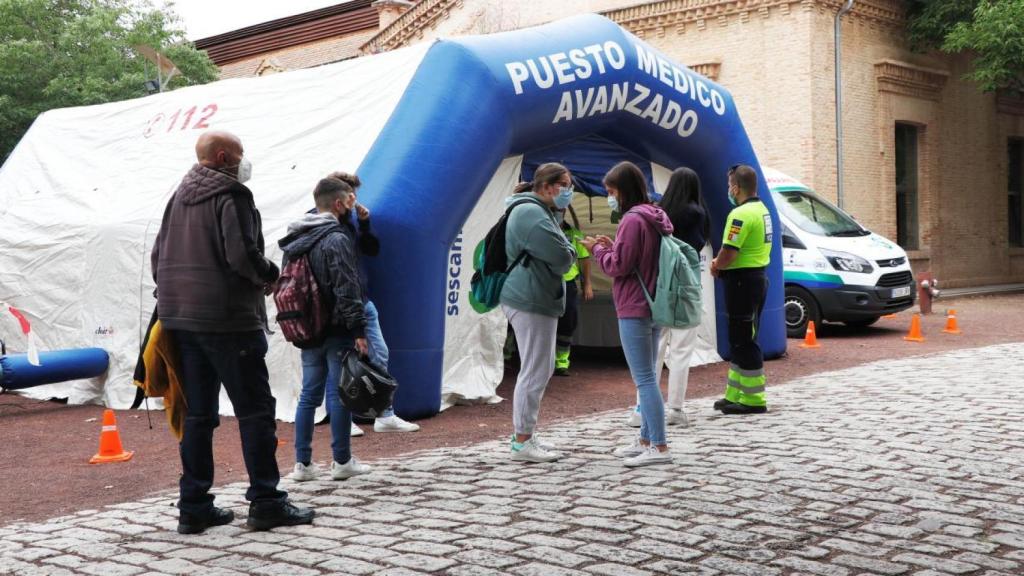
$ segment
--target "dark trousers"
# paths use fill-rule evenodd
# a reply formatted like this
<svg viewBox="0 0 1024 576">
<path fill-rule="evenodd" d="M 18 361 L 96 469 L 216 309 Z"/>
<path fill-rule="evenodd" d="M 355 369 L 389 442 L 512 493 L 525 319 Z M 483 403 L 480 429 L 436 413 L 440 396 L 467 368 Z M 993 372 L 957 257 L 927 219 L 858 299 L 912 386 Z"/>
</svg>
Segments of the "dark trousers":
<svg viewBox="0 0 1024 576">
<path fill-rule="evenodd" d="M 556 335 L 557 333 L 556 344 L 557 348 L 570 348 L 573 336 L 578 324 L 579 311 L 578 300 L 578 288 L 575 280 L 565 283 L 565 311 L 558 321 Z"/>
<path fill-rule="evenodd" d="M 261 331 L 224 333 L 173 331 L 180 358 L 180 377 L 187 405 L 183 436 L 179 446 L 183 470 L 181 479 L 179 508 L 184 512 L 198 515 L 209 514 L 213 505 L 213 496 L 208 493 L 215 477 L 212 445 L 214 429 L 219 425 L 219 391 L 222 383 L 233 406 L 239 425 L 243 455 L 250 481 L 246 498 L 253 502 L 282 501 L 288 495 L 277 488 L 280 477 L 275 454 L 277 446 L 275 414 L 276 401 L 271 393 L 265 357 L 268 347 L 265 334 Z"/>
<path fill-rule="evenodd" d="M 722 275 L 729 328 L 729 340 L 732 363 L 745 370 L 759 370 L 763 368 L 763 354 L 757 342 L 757 336 L 760 316 L 764 306 L 768 282 L 763 268 L 727 270 Z"/>
</svg>

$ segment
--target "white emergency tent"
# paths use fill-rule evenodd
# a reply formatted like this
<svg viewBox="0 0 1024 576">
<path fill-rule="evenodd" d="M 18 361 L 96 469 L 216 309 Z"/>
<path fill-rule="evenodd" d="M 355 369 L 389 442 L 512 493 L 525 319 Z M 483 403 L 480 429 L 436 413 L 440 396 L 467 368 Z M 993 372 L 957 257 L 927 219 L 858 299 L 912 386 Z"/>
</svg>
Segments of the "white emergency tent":
<svg viewBox="0 0 1024 576">
<path fill-rule="evenodd" d="M 149 255 L 166 202 L 195 160 L 194 143 L 204 129 L 222 129 L 239 135 L 255 170 L 250 186 L 262 215 L 269 258 L 281 261 L 277 243 L 288 223 L 312 206 L 311 190 L 319 178 L 334 170 L 356 170 L 387 120 L 430 46 L 424 45 L 322 67 L 257 78 L 227 80 L 124 102 L 49 111 L 39 117 L 0 170 L 0 300 L 21 309 L 30 320 L 43 350 L 96 346 L 110 352 L 110 367 L 105 377 L 25 389 L 24 393 L 36 398 L 67 397 L 70 403 L 98 403 L 117 408 L 129 407 L 135 395 L 132 377 L 143 331 L 155 304 Z M 277 334 L 271 337 L 268 359 L 279 419 L 292 420 L 300 386 L 299 353 Z M 0 337 L 6 337 L 10 351 L 19 351 L 19 331 L 13 317 L 0 318 Z M 225 395 L 222 411 L 231 413 Z"/>
</svg>

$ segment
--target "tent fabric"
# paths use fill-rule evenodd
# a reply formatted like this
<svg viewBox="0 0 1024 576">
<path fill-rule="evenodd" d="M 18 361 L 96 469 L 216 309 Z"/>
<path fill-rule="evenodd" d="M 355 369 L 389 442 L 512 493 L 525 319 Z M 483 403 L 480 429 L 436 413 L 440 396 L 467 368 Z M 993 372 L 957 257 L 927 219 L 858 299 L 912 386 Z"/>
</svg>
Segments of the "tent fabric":
<svg viewBox="0 0 1024 576">
<path fill-rule="evenodd" d="M 193 144 L 203 129 L 225 129 L 240 135 L 255 169 L 250 185 L 263 216 L 269 258 L 281 259 L 276 243 L 288 223 L 311 206 L 311 190 L 319 178 L 332 170 L 356 170 L 364 184 L 359 199 L 372 210 L 374 226 L 383 244 L 380 256 L 367 260 L 370 287 L 391 352 L 390 369 L 400 382 L 394 405 L 403 418 L 429 416 L 441 409 L 445 377 L 454 384 L 465 370 L 476 370 L 479 379 L 447 388 L 450 398 L 487 401 L 487 390 L 478 384 L 496 376 L 492 355 L 464 364 L 446 352 L 446 346 L 463 346 L 474 328 L 498 339 L 485 325 L 452 327 L 453 341 L 446 339 L 454 244 L 464 230 L 457 302 L 466 305 L 465 249 L 478 228 L 464 226 L 489 183 L 497 182 L 488 203 L 500 202 L 500 190 L 517 178 L 521 167 L 503 161 L 594 134 L 650 162 L 655 183 L 665 175 L 652 167 L 689 165 L 702 176 L 715 230 L 721 228 L 728 210 L 722 176 L 734 162 L 759 166 L 729 93 L 721 87 L 683 67 L 602 16 L 584 15 L 525 30 L 443 41 L 321 67 L 258 78 L 228 80 L 119 103 L 51 111 L 40 116 L 0 171 L 0 297 L 28 314 L 44 349 L 98 346 L 110 352 L 110 368 L 104 377 L 30 389 L 29 394 L 126 408 L 134 397 L 131 376 L 145 324 L 154 303 L 148 257 L 166 201 L 194 160 Z M 277 334 L 271 337 L 268 360 L 279 419 L 291 420 L 300 387 L 299 354 Z M 782 302 L 781 247 L 776 242 L 770 274 L 771 286 L 759 340 L 768 356 L 777 356 L 786 350 Z M 716 287 L 718 351 L 723 357 L 726 328 L 721 289 Z M 0 335 L 17 333 L 9 318 L 0 318 Z M 224 394 L 221 412 L 231 413 Z"/>
<path fill-rule="evenodd" d="M 42 349 L 98 347 L 110 352 L 110 368 L 103 377 L 26 389 L 25 393 L 36 398 L 67 397 L 71 403 L 98 403 L 117 408 L 129 408 L 135 395 L 132 376 L 145 327 L 155 303 L 149 255 L 166 202 L 195 160 L 194 141 L 205 128 L 227 130 L 238 134 L 255 169 L 250 185 L 263 218 L 268 256 L 279 263 L 281 255 L 276 243 L 289 223 L 312 206 L 312 189 L 320 178 L 334 170 L 355 171 L 396 105 L 430 46 L 420 46 L 366 58 L 259 78 L 228 80 L 118 103 L 50 111 L 40 116 L 0 170 L 0 300 L 22 309 L 31 320 Z M 300 388 L 301 363 L 297 350 L 276 334 L 271 336 L 268 363 L 279 418 L 291 421 Z M 18 351 L 17 325 L 6 315 L 0 318 L 0 337 L 6 335 L 13 351 Z M 230 402 L 222 395 L 222 412 L 231 414 Z"/>
</svg>

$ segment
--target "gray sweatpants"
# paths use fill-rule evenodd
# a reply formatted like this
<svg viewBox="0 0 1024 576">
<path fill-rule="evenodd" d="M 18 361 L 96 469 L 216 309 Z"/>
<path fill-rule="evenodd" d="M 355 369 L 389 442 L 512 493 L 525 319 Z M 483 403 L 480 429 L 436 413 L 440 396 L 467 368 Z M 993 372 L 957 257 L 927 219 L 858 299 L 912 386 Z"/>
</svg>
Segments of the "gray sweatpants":
<svg viewBox="0 0 1024 576">
<path fill-rule="evenodd" d="M 514 331 L 521 362 L 514 393 L 513 404 L 513 423 L 516 434 L 532 435 L 537 423 L 541 400 L 554 370 L 556 337 L 558 318 L 539 314 L 526 312 L 502 305 L 503 310 Z"/>
</svg>

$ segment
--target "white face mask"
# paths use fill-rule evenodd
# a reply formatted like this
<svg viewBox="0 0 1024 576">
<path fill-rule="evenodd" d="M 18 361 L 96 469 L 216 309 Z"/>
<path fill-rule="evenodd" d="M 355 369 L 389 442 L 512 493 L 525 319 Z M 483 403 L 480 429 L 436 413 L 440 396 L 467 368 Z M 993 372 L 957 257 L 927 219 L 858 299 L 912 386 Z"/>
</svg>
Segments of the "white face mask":
<svg viewBox="0 0 1024 576">
<path fill-rule="evenodd" d="M 247 158 L 243 157 L 240 161 L 238 167 L 237 179 L 240 183 L 244 183 L 251 179 L 252 171 L 252 164 Z"/>
<path fill-rule="evenodd" d="M 620 206 L 617 198 L 609 194 L 607 197 L 607 201 L 610 208 L 613 212 L 620 212 Z"/>
</svg>

